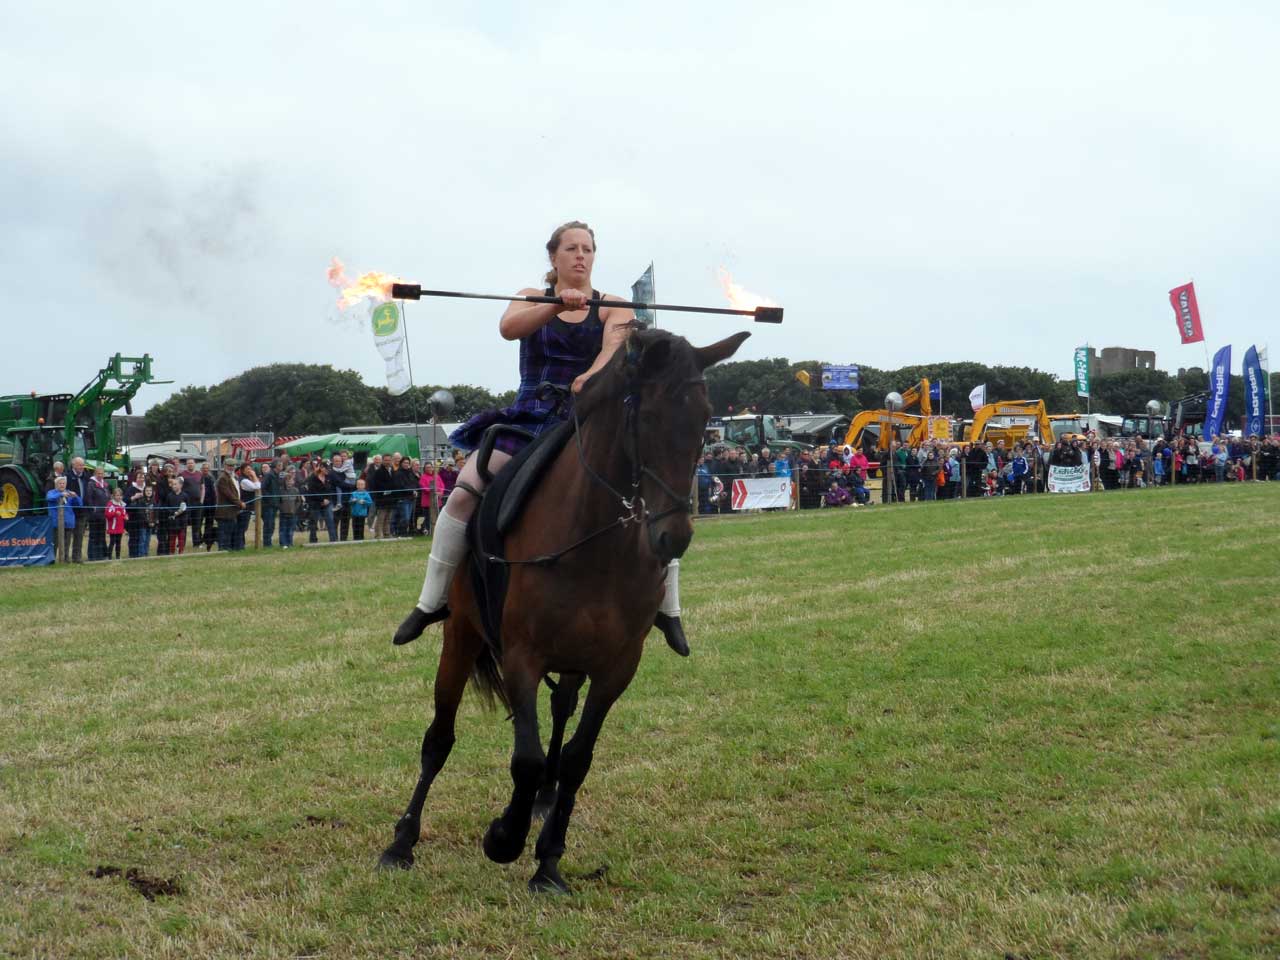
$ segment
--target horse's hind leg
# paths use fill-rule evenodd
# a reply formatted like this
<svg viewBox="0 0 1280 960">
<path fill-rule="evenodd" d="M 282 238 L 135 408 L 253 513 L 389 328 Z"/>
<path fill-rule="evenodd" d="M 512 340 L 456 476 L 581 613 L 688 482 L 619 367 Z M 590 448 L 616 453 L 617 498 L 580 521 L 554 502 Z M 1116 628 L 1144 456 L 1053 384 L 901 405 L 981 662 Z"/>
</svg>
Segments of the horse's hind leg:
<svg viewBox="0 0 1280 960">
<path fill-rule="evenodd" d="M 512 668 L 508 662 L 503 669 L 513 716 L 514 748 L 511 763 L 513 790 L 511 801 L 500 817 L 492 821 L 484 837 L 483 848 L 486 856 L 497 863 L 510 863 L 519 857 L 525 846 L 531 822 L 534 799 L 543 779 L 545 759 L 538 731 L 537 697 L 541 673 L 529 667 Z"/>
<path fill-rule="evenodd" d="M 569 888 L 559 873 L 558 864 L 564 852 L 567 827 L 575 805 L 577 792 L 585 778 L 592 762 L 594 746 L 609 710 L 626 685 L 602 688 L 594 679 L 588 691 L 582 715 L 574 735 L 564 749 L 560 764 L 558 793 L 552 810 L 545 820 L 537 841 L 535 852 L 538 868 L 528 885 L 533 892 L 548 892 L 569 893 Z"/>
<path fill-rule="evenodd" d="M 479 639 L 465 622 L 452 618 L 446 623 L 443 646 L 434 686 L 434 715 L 422 741 L 420 775 L 407 808 L 396 824 L 393 841 L 380 856 L 379 867 L 408 869 L 414 862 L 412 851 L 420 836 L 422 810 L 431 784 L 444 765 L 455 741 L 454 726 L 457 710 L 479 649 Z"/>
<path fill-rule="evenodd" d="M 586 679 L 584 674 L 562 674 L 558 683 L 553 689 L 551 700 L 552 730 L 542 783 L 535 800 L 533 815 L 538 818 L 545 818 L 554 804 L 564 735 L 567 722 L 577 708 L 580 690 Z"/>
</svg>

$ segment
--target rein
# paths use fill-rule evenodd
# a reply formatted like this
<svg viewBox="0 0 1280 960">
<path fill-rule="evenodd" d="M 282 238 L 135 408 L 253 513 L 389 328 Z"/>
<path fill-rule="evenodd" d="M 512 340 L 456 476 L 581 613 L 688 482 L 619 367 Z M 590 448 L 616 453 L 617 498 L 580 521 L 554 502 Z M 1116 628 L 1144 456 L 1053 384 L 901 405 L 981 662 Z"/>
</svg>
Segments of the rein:
<svg viewBox="0 0 1280 960">
<path fill-rule="evenodd" d="M 646 527 L 676 513 L 692 514 L 695 509 L 692 482 L 689 495 L 682 497 L 641 459 L 639 445 L 639 394 L 634 388 L 622 399 L 626 414 L 625 425 L 631 448 L 629 457 L 632 467 L 630 497 L 619 490 L 588 465 L 583 445 L 581 424 L 576 405 L 573 409 L 574 437 L 581 467 L 590 479 L 607 490 L 619 503 L 625 512 L 609 523 L 575 542 L 555 552 L 531 558 L 515 560 L 489 555 L 485 556 L 489 562 L 507 565 L 527 565 L 550 566 L 567 554 L 618 527 L 625 527 L 633 523 L 643 523 Z M 670 508 L 655 514 L 650 512 L 644 499 L 640 494 L 640 485 L 646 476 L 675 503 Z M 557 409 L 567 400 L 571 401 L 570 390 L 547 382 L 538 389 L 540 393 L 545 390 L 559 394 Z M 705 383 L 704 377 L 687 380 L 688 385 Z"/>
</svg>

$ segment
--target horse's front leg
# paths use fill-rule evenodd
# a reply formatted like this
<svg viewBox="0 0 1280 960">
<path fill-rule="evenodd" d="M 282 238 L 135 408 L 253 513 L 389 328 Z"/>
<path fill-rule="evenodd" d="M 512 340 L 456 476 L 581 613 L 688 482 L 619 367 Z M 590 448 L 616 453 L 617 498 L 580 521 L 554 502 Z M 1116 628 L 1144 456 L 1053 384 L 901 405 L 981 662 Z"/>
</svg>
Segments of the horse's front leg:
<svg viewBox="0 0 1280 960">
<path fill-rule="evenodd" d="M 512 799 L 501 816 L 491 823 L 484 837 L 483 848 L 486 856 L 497 863 L 510 863 L 517 859 L 523 851 L 531 824 L 533 804 L 544 774 L 546 762 L 538 731 L 537 694 L 542 675 L 532 669 L 509 670 L 504 667 L 508 695 L 513 714 L 514 748 L 510 767 L 513 784 Z"/>
<path fill-rule="evenodd" d="M 555 801 L 564 734 L 568 720 L 577 709 L 580 690 L 586 679 L 584 674 L 562 674 L 557 686 L 553 688 L 551 699 L 552 731 L 547 753 L 547 758 L 541 786 L 535 800 L 533 812 L 535 817 L 544 818 L 550 811 Z"/>
<path fill-rule="evenodd" d="M 603 689 L 594 679 L 588 692 L 582 715 L 574 735 L 564 749 L 560 763 L 558 792 L 555 803 L 540 832 L 535 849 L 538 868 L 528 885 L 533 892 L 569 893 L 569 888 L 559 873 L 558 864 L 565 850 L 567 827 L 576 802 L 576 795 L 590 768 L 595 743 L 607 713 L 625 686 Z"/>
<path fill-rule="evenodd" d="M 396 825 L 393 842 L 381 854 L 378 867 L 408 869 L 414 862 L 413 849 L 420 837 L 422 810 L 429 790 L 436 776 L 444 766 L 455 740 L 454 729 L 456 715 L 478 648 L 474 638 L 464 637 L 465 628 L 452 621 L 446 626 L 445 638 L 434 687 L 434 716 L 424 736 L 421 748 L 420 774 L 408 806 Z"/>
</svg>

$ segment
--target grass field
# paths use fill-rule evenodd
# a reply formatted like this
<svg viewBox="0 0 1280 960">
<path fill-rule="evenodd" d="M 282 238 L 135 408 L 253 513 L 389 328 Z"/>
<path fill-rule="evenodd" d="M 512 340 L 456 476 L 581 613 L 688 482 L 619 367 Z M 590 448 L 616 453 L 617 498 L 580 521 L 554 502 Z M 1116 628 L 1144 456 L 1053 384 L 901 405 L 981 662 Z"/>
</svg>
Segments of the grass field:
<svg viewBox="0 0 1280 960">
<path fill-rule="evenodd" d="M 1280 940 L 1280 484 L 1070 497 L 1041 497 L 753 517 L 702 524 L 681 572 L 692 659 L 677 659 L 654 634 L 634 684 L 610 716 L 578 804 L 563 866 L 575 896 L 537 900 L 525 892 L 532 858 L 502 868 L 483 859 L 479 837 L 509 797 L 510 725 L 467 697 L 452 758 L 429 798 L 416 868 L 389 876 L 372 869 L 413 784 L 439 644 L 436 630 L 408 648 L 392 649 L 389 634 L 417 594 L 426 547 L 422 542 L 0 572 L 0 956 L 561 957 L 1277 957 Z M 104 865 L 176 882 L 177 892 L 147 900 L 124 875 L 90 876 Z"/>
</svg>

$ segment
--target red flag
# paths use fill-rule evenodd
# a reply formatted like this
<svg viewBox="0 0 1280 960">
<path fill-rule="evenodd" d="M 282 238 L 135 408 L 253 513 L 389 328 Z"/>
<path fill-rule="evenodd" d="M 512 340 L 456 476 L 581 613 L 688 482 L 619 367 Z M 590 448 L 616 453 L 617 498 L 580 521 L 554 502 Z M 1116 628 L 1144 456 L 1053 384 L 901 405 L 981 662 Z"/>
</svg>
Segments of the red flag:
<svg viewBox="0 0 1280 960">
<path fill-rule="evenodd" d="M 1204 337 L 1193 282 L 1169 290 L 1169 299 L 1174 310 L 1178 329 L 1183 344 L 1203 341 Z"/>
</svg>

